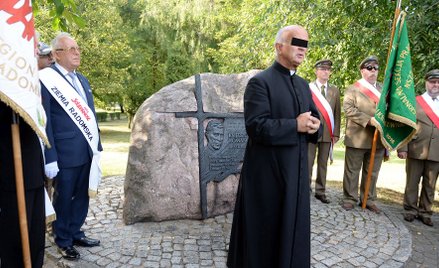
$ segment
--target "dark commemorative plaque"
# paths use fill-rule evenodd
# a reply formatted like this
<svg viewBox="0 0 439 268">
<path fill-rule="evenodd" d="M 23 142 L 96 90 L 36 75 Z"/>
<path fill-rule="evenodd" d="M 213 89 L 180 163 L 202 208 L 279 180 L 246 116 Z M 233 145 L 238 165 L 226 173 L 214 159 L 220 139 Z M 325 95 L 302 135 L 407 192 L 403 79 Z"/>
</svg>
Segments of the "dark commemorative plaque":
<svg viewBox="0 0 439 268">
<path fill-rule="evenodd" d="M 197 102 L 197 112 L 183 112 L 175 113 L 177 118 L 188 117 L 196 117 L 198 120 L 198 148 L 199 156 L 200 198 L 201 210 L 203 219 L 208 218 L 207 203 L 207 184 L 212 181 L 216 182 L 220 182 L 230 175 L 240 173 L 246 145 L 248 137 L 246 133 L 245 128 L 243 113 L 205 113 L 203 110 L 200 75 L 198 73 L 195 77 L 195 95 Z"/>
<path fill-rule="evenodd" d="M 245 131 L 244 122 L 242 118 L 224 118 L 223 121 L 217 119 L 213 119 L 208 122 L 205 132 L 207 143 L 204 147 L 204 150 L 201 167 L 202 173 L 202 182 L 221 181 L 231 174 L 240 173 L 241 165 L 247 140 L 247 135 Z"/>
</svg>

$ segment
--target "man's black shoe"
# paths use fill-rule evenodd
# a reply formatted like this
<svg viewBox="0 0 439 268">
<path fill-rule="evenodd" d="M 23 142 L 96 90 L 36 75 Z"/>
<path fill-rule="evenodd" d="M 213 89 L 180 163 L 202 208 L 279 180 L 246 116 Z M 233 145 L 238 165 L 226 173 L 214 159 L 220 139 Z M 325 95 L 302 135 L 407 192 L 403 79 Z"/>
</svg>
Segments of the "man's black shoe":
<svg viewBox="0 0 439 268">
<path fill-rule="evenodd" d="M 371 211 L 377 214 L 380 214 L 381 212 L 381 211 L 375 204 L 371 204 L 367 205 L 366 203 L 366 208 Z"/>
<path fill-rule="evenodd" d="M 73 241 L 73 244 L 78 246 L 85 247 L 92 247 L 101 245 L 99 240 L 86 237 L 83 237 L 79 239 Z"/>
<path fill-rule="evenodd" d="M 75 260 L 80 258 L 80 254 L 73 246 L 69 246 L 67 247 L 59 247 L 58 250 L 60 254 L 61 254 L 63 258 L 71 260 Z"/>
<path fill-rule="evenodd" d="M 434 225 L 430 217 L 420 216 L 419 217 L 419 218 L 422 222 L 423 223 L 428 226 L 434 226 Z"/>
<path fill-rule="evenodd" d="M 409 222 L 413 222 L 415 218 L 415 215 L 413 214 L 408 213 L 404 214 L 404 220 Z"/>
<path fill-rule="evenodd" d="M 322 194 L 324 195 L 317 195 L 316 193 L 315 198 L 319 200 L 323 203 L 328 204 L 331 202 L 329 201 L 331 200 L 327 199 L 326 195 Z"/>
</svg>

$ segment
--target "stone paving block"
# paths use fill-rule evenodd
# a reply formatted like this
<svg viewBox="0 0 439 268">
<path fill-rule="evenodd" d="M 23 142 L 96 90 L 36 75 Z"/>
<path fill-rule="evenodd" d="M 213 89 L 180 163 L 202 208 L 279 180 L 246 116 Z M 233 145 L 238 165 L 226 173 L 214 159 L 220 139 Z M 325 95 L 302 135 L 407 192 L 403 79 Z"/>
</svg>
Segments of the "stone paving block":
<svg viewBox="0 0 439 268">
<path fill-rule="evenodd" d="M 183 263 L 186 264 L 198 264 L 199 262 L 199 257 L 196 255 L 192 256 L 187 256 L 183 257 Z"/>
<path fill-rule="evenodd" d="M 165 253 L 173 252 L 173 250 L 172 245 L 168 246 L 165 246 L 167 247 L 162 246 L 162 252 Z"/>
<path fill-rule="evenodd" d="M 199 252 L 199 258 L 202 260 L 211 260 L 212 258 L 212 252 Z"/>
<path fill-rule="evenodd" d="M 187 264 L 186 263 L 185 268 L 198 268 L 201 266 L 198 264 Z"/>
<path fill-rule="evenodd" d="M 119 262 L 124 264 L 129 262 L 131 259 L 131 258 L 127 256 L 123 256 L 118 260 Z"/>
<path fill-rule="evenodd" d="M 104 257 L 115 252 L 114 249 L 104 249 L 106 250 L 99 251 L 99 255 Z"/>
<path fill-rule="evenodd" d="M 121 267 L 121 263 L 115 262 L 113 262 L 104 267 L 109 268 L 117 268 Z"/>
<path fill-rule="evenodd" d="M 150 256 L 146 256 L 146 259 L 147 261 L 158 262 L 161 260 L 161 256 L 156 256 L 148 255 Z"/>
<path fill-rule="evenodd" d="M 227 268 L 226 262 L 224 261 L 217 261 L 213 262 L 215 263 L 215 268 Z"/>
<path fill-rule="evenodd" d="M 98 255 L 89 254 L 85 256 L 81 256 L 81 260 L 83 260 L 89 262 L 95 262 L 102 257 Z"/>
<path fill-rule="evenodd" d="M 96 262 L 97 265 L 101 266 L 105 266 L 111 263 L 112 261 L 110 259 L 103 257 L 99 259 Z"/>
<path fill-rule="evenodd" d="M 146 261 L 143 266 L 149 268 L 159 268 L 160 266 L 160 264 L 158 262 Z"/>
<path fill-rule="evenodd" d="M 324 265 L 326 264 L 320 263 L 318 263 L 314 265 L 311 267 L 318 268 L 326 268 L 329 266 Z"/>
<path fill-rule="evenodd" d="M 212 249 L 210 245 L 205 245 L 207 246 L 202 245 L 201 247 L 200 245 L 198 251 L 201 252 L 208 252 L 212 251 Z"/>
<path fill-rule="evenodd" d="M 186 251 L 198 251 L 198 247 L 199 248 L 196 244 L 185 244 L 183 250 Z"/>
<path fill-rule="evenodd" d="M 135 257 L 137 258 L 132 258 L 128 263 L 128 264 L 135 265 L 141 265 L 142 261 L 142 260 L 143 259 L 139 258 Z"/>
</svg>

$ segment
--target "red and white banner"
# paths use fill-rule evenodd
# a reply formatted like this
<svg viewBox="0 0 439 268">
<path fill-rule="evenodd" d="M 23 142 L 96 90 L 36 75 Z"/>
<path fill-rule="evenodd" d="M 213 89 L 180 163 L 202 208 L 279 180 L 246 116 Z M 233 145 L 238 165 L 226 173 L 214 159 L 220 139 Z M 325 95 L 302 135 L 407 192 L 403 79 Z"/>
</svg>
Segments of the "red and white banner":
<svg viewBox="0 0 439 268">
<path fill-rule="evenodd" d="M 40 85 L 38 75 L 35 34 L 31 0 L 0 0 L 0 100 L 8 105 L 26 121 L 43 141 L 48 145 L 45 129 L 46 119 L 46 115 L 41 103 Z"/>
<path fill-rule="evenodd" d="M 356 87 L 359 88 L 362 93 L 367 96 L 371 99 L 377 104 L 379 101 L 381 94 L 376 88 L 364 79 L 359 79 L 355 84 Z"/>
<path fill-rule="evenodd" d="M 432 99 L 428 94 L 426 91 L 425 93 L 420 96 L 417 96 L 416 99 L 418 103 L 422 108 L 430 119 L 436 126 L 438 129 L 439 127 L 439 110 L 434 108 L 436 107 L 435 106 Z"/>
</svg>

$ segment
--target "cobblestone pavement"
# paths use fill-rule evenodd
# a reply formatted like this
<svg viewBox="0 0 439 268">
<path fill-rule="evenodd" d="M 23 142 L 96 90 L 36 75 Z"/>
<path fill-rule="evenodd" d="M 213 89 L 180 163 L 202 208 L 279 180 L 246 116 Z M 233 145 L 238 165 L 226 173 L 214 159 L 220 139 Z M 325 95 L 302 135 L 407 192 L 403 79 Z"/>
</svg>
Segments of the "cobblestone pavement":
<svg viewBox="0 0 439 268">
<path fill-rule="evenodd" d="M 179 220 L 156 223 L 152 222 L 124 225 L 122 218 L 123 192 L 123 177 L 117 176 L 104 178 L 97 198 L 91 200 L 89 213 L 84 228 L 87 235 L 101 240 L 101 246 L 90 248 L 78 248 L 82 258 L 77 261 L 69 261 L 62 259 L 50 237 L 47 240 L 45 268 L 59 267 L 219 267 L 226 267 L 226 259 L 232 219 L 232 213 L 205 220 Z M 378 203 L 384 212 L 378 215 L 358 207 L 348 212 L 343 210 L 339 205 L 341 194 L 337 190 L 329 188 L 328 195 L 333 203 L 326 205 L 311 197 L 311 267 L 439 267 L 439 215 L 433 215 L 434 227 L 428 227 L 417 221 L 408 224 L 402 218 L 400 205 L 386 205 Z"/>
</svg>

